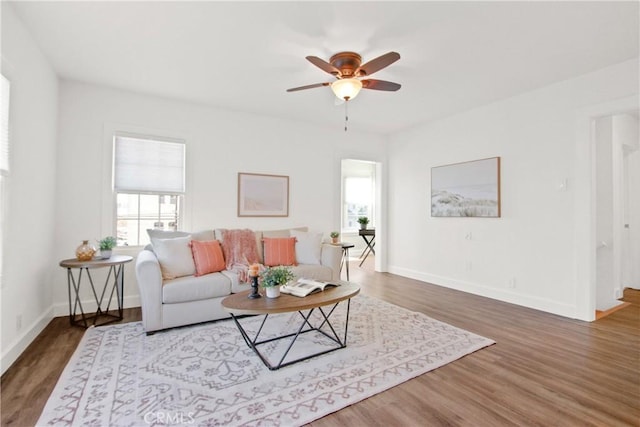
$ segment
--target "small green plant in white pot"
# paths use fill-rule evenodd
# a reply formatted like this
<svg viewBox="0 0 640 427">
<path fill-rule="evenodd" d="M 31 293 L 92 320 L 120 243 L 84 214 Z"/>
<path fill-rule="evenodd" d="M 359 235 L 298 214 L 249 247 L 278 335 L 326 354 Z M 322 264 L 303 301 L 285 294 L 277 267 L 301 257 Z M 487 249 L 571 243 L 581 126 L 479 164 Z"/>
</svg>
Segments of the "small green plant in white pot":
<svg viewBox="0 0 640 427">
<path fill-rule="evenodd" d="M 261 285 L 266 291 L 266 296 L 269 298 L 276 298 L 280 296 L 280 286 L 287 284 L 289 281 L 293 280 L 294 276 L 290 269 L 284 266 L 278 267 L 267 267 L 261 274 Z"/>
<path fill-rule="evenodd" d="M 111 257 L 112 253 L 112 249 L 116 246 L 117 242 L 115 237 L 109 236 L 102 239 L 98 241 L 101 255 L 102 259 L 107 259 Z"/>
<path fill-rule="evenodd" d="M 360 216 L 357 221 L 360 225 L 360 227 L 363 231 L 364 230 L 366 229 L 368 224 L 369 224 L 369 220 L 368 217 L 364 216 Z"/>
</svg>

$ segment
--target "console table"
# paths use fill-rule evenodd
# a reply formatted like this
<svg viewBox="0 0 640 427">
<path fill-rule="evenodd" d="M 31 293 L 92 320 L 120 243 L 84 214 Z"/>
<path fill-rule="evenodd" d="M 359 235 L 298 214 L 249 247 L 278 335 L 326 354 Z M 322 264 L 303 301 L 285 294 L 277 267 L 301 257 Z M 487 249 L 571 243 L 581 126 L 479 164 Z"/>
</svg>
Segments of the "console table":
<svg viewBox="0 0 640 427">
<path fill-rule="evenodd" d="M 124 264 L 131 262 L 134 258 L 123 255 L 114 255 L 107 259 L 96 259 L 88 261 L 79 261 L 74 258 L 61 261 L 60 266 L 67 269 L 70 325 L 87 328 L 92 325 L 98 326 L 124 319 L 123 318 Z M 95 314 L 91 315 L 85 314 L 80 297 L 80 289 L 84 271 L 86 273 L 97 307 Z M 109 267 L 108 275 L 99 296 L 90 273 L 90 269 Z M 117 315 L 109 313 L 114 291 L 117 299 Z M 113 284 L 109 292 L 106 308 L 102 310 L 102 305 L 111 280 Z M 98 324 L 97 322 L 101 316 L 108 320 Z M 78 269 L 76 278 L 73 273 L 73 269 Z M 78 309 L 80 318 L 78 319 Z"/>
<path fill-rule="evenodd" d="M 362 262 L 358 265 L 361 266 L 369 255 L 371 253 L 375 254 L 374 245 L 375 247 L 375 229 L 360 229 L 358 234 L 362 237 L 366 244 L 366 247 L 362 253 L 360 257 Z"/>
</svg>

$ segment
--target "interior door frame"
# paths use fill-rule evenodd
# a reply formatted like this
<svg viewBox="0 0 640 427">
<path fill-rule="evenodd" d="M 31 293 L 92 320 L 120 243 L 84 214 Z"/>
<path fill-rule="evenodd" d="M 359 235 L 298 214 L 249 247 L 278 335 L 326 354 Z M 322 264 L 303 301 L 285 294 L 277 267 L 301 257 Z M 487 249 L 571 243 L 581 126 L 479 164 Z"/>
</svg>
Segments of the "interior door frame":
<svg viewBox="0 0 640 427">
<path fill-rule="evenodd" d="M 574 272 L 575 306 L 575 318 L 587 321 L 595 321 L 596 293 L 596 212 L 595 177 L 596 170 L 594 125 L 596 119 L 603 116 L 620 114 L 639 110 L 639 95 L 627 97 L 583 108 L 576 112 L 576 138 L 574 210 L 574 238 L 575 260 Z"/>
<path fill-rule="evenodd" d="M 359 154 L 344 154 L 337 157 L 337 162 L 338 166 L 335 181 L 339 190 L 337 196 L 338 201 L 336 211 L 336 223 L 341 225 L 342 217 L 342 160 L 351 160 L 369 162 L 375 164 L 375 171 L 376 175 L 375 184 L 375 195 L 376 199 L 375 208 L 376 229 L 375 244 L 376 254 L 374 262 L 374 268 L 376 272 L 387 272 L 388 270 L 386 247 L 387 219 L 387 171 L 384 162 L 378 159 L 372 158 Z"/>
</svg>

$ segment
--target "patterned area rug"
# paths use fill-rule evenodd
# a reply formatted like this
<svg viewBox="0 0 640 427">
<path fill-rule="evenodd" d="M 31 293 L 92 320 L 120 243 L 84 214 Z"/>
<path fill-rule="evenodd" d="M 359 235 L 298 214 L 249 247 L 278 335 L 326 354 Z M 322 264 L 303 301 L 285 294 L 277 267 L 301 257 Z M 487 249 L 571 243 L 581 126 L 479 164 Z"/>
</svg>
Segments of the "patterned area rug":
<svg viewBox="0 0 640 427">
<path fill-rule="evenodd" d="M 52 393 L 37 425 L 154 426 L 165 425 L 248 425 L 289 426 L 305 424 L 495 343 L 488 339 L 371 297 L 360 295 L 351 300 L 347 347 L 274 371 L 268 370 L 243 340 L 232 319 L 165 331 L 146 337 L 140 322 L 93 328 L 87 331 Z M 267 337 L 283 331 L 294 331 L 302 320 L 299 312 L 270 316 L 259 337 Z M 330 345 L 324 334 L 309 332 L 297 341 L 290 354 L 294 358 L 312 349 Z M 347 305 L 343 302 L 330 319 L 342 338 Z M 254 334 L 260 326 L 262 316 L 241 318 L 243 327 Z M 262 349 L 269 358 L 282 354 L 282 342 L 272 342 Z"/>
</svg>

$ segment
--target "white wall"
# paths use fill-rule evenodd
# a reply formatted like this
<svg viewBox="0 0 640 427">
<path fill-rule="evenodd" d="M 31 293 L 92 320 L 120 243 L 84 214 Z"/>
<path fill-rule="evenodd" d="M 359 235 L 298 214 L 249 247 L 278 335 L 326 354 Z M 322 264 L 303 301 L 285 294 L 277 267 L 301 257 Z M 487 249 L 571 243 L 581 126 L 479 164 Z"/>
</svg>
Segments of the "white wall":
<svg viewBox="0 0 640 427">
<path fill-rule="evenodd" d="M 617 145 L 613 143 L 612 116 L 598 118 L 595 123 L 595 151 L 596 227 L 596 309 L 603 311 L 610 309 L 617 304 L 614 293 L 616 287 L 616 269 L 614 255 L 615 244 L 614 233 L 614 147 L 620 149 Z"/>
<path fill-rule="evenodd" d="M 2 354 L 1 371 L 5 371 L 9 366 L 51 319 L 52 289 L 51 271 L 57 260 L 54 255 L 55 201 L 55 172 L 58 82 L 55 73 L 8 3 L 2 2 L 2 72 L 11 81 L 10 114 L 10 174 L 8 180 L 8 203 L 6 207 L 6 229 L 4 233 L 3 287 L 0 291 L 1 303 L 1 348 Z"/>
<path fill-rule="evenodd" d="M 60 87 L 60 110 L 57 188 L 57 223 L 55 229 L 56 248 L 54 252 L 56 259 L 71 258 L 82 239 L 95 239 L 113 233 L 104 219 L 110 205 L 103 203 L 101 188 L 108 172 L 103 173 L 103 165 L 108 165 L 110 130 L 119 128 L 147 130 L 151 133 L 185 138 L 187 143 L 187 172 L 186 229 L 195 230 L 218 227 L 244 227 L 256 229 L 270 229 L 306 225 L 312 230 L 327 233 L 340 227 L 340 160 L 346 156 L 384 162 L 386 153 L 382 136 L 357 132 L 354 128 L 345 133 L 339 122 L 326 128 L 269 117 L 253 115 L 136 94 L 92 85 L 63 81 Z M 237 218 L 237 172 L 247 172 L 288 175 L 290 179 L 290 212 L 287 218 Z M 55 313 L 62 316 L 68 312 L 66 276 L 61 268 L 53 268 Z M 138 292 L 133 273 L 133 264 L 126 267 L 125 306 L 138 306 Z M 91 300 L 86 288 L 82 299 Z"/>
<path fill-rule="evenodd" d="M 576 113 L 581 108 L 638 93 L 638 64 L 636 59 L 472 110 L 392 136 L 388 147 L 389 165 L 389 198 L 388 259 L 390 272 L 571 317 L 578 317 L 578 293 L 587 291 L 576 279 L 576 251 L 574 227 L 574 191 L 580 183 L 575 181 Z M 502 156 L 502 219 L 463 218 L 430 218 L 430 167 L 493 156 Z"/>
</svg>

